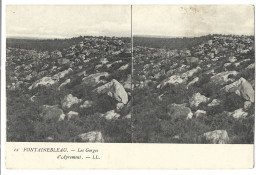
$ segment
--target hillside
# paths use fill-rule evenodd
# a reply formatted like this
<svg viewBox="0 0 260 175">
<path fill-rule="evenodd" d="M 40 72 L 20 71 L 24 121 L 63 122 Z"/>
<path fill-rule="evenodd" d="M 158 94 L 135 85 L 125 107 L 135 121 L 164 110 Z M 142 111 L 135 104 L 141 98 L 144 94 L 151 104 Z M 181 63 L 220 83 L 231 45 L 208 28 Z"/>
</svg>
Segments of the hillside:
<svg viewBox="0 0 260 175">
<path fill-rule="evenodd" d="M 74 142 L 141 143 L 220 143 L 243 144 L 254 143 L 255 95 L 255 53 L 253 36 L 217 35 L 209 35 L 195 38 L 173 38 L 133 37 L 133 58 L 131 58 L 131 38 L 97 37 L 88 36 L 68 39 L 51 40 L 7 39 L 6 77 L 7 83 L 7 141 L 32 142 Z"/>
<path fill-rule="evenodd" d="M 15 40 L 15 42 L 10 40 L 7 49 L 7 63 L 6 61 L 7 73 L 7 141 L 48 142 L 131 142 L 130 102 L 131 94 L 131 61 L 130 38 L 102 37 L 81 37 L 76 39 L 67 40 Z"/>
<path fill-rule="evenodd" d="M 134 138 L 134 142 L 167 143 L 254 143 L 254 87 L 255 83 L 254 70 L 254 42 L 253 37 L 247 36 L 214 35 L 199 38 L 171 39 L 134 38 L 135 48 L 134 46 L 133 84 L 134 88 L 133 95 Z"/>
</svg>

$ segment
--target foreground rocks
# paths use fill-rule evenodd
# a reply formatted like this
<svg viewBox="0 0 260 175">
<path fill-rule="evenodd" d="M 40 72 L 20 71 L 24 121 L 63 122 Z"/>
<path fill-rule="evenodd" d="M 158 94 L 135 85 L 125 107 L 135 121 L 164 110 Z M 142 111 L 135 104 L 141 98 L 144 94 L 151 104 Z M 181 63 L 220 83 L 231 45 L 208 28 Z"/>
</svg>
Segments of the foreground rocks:
<svg viewBox="0 0 260 175">
<path fill-rule="evenodd" d="M 167 106 L 168 115 L 173 119 L 179 118 L 190 119 L 192 118 L 193 114 L 194 113 L 192 113 L 190 108 L 186 107 L 186 104 L 177 104 L 173 103 L 175 104 L 171 104 Z"/>
<path fill-rule="evenodd" d="M 216 131 L 212 131 L 202 134 L 204 135 L 199 136 L 199 143 L 217 144 L 228 144 L 229 142 L 229 138 L 226 130 L 214 130 Z"/>
<path fill-rule="evenodd" d="M 91 132 L 79 134 L 75 139 L 75 141 L 80 142 L 86 142 L 99 143 L 103 143 L 104 141 L 103 137 L 101 133 L 102 132 L 96 131 L 91 131 Z"/>
<path fill-rule="evenodd" d="M 63 110 L 58 107 L 58 105 L 51 106 L 47 105 L 43 105 L 42 108 L 42 113 L 40 115 L 42 116 L 44 120 L 48 120 L 52 119 L 56 120 L 61 121 L 65 119 L 65 113 L 64 115 Z"/>
</svg>

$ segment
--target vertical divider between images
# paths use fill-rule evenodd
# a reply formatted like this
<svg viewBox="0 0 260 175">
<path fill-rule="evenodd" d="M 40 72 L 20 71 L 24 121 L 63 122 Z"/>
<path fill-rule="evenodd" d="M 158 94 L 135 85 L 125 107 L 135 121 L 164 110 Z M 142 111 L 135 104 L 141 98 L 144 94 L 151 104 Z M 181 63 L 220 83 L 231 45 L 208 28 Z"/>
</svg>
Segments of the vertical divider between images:
<svg viewBox="0 0 260 175">
<path fill-rule="evenodd" d="M 131 4 L 131 142 L 134 143 L 134 133 L 133 118 L 133 28 L 132 23 L 133 25 L 132 19 L 133 15 L 132 14 L 132 7 L 133 7 Z"/>
</svg>

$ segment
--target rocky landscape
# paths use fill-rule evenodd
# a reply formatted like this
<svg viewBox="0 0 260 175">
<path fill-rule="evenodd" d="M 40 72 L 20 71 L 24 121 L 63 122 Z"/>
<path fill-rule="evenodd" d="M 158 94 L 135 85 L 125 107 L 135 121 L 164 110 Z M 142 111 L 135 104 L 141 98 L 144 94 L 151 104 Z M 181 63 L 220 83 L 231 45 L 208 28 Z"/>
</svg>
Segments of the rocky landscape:
<svg viewBox="0 0 260 175">
<path fill-rule="evenodd" d="M 133 58 L 133 108 L 134 142 L 171 143 L 254 143 L 254 92 L 255 80 L 254 71 L 255 67 L 254 46 L 254 38 L 249 36 L 215 35 L 203 36 L 205 37 L 176 39 L 148 38 L 134 38 Z"/>
<path fill-rule="evenodd" d="M 10 47 L 7 47 L 7 60 L 6 64 L 7 72 L 7 141 L 64 142 L 131 142 L 131 100 L 131 51 L 130 38 L 102 37 L 81 37 L 70 41 L 77 41 L 68 47 L 66 47 L 70 40 L 48 40 L 50 41 L 21 40 L 9 41 Z M 65 48 L 59 49 L 63 43 Z"/>
<path fill-rule="evenodd" d="M 155 38 L 134 38 L 133 58 L 131 58 L 131 38 L 105 37 L 93 37 L 87 36 L 69 40 L 45 40 L 41 41 L 29 40 L 7 40 L 7 56 L 6 61 L 7 85 L 7 141 L 48 142 L 69 142 L 160 143 L 208 143 L 217 144 L 254 143 L 255 74 L 254 37 L 248 36 L 218 35 L 209 35 L 204 37 L 171 39 Z"/>
</svg>

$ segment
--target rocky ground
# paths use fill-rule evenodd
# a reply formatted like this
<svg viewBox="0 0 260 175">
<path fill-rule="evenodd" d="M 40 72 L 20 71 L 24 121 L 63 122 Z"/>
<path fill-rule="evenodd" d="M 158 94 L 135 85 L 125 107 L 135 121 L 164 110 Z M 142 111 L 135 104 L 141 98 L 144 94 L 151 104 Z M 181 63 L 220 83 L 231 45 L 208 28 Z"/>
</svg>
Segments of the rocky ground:
<svg viewBox="0 0 260 175">
<path fill-rule="evenodd" d="M 84 37 L 83 40 L 67 48 L 51 51 L 45 51 L 34 49 L 29 50 L 11 47 L 7 47 L 7 60 L 6 64 L 7 72 L 7 141 L 43 141 L 66 142 L 70 141 L 85 142 L 131 142 L 131 116 L 130 112 L 131 84 L 131 57 L 130 38 L 90 37 Z"/>
<path fill-rule="evenodd" d="M 54 142 L 97 142 L 178 143 L 254 143 L 254 95 L 255 75 L 254 38 L 247 36 L 211 35 L 202 37 L 178 39 L 174 42 L 162 39 L 158 40 L 141 38 L 134 46 L 133 51 L 134 57 L 131 61 L 131 47 L 130 38 L 105 37 L 82 37 L 71 40 L 64 40 L 59 44 L 59 40 L 49 41 L 21 41 L 15 41 L 15 45 L 7 41 L 7 60 L 6 64 L 7 82 L 7 141 Z M 131 70 L 133 60 L 133 71 Z"/>
<path fill-rule="evenodd" d="M 253 37 L 245 36 L 236 36 L 212 35 L 204 38 L 204 41 L 187 48 L 183 47 L 181 48 L 173 49 L 169 41 L 169 48 L 160 38 L 161 46 L 155 42 L 151 44 L 151 39 L 146 43 L 144 38 L 138 45 L 134 47 L 133 84 L 134 85 L 133 98 L 134 136 L 135 142 L 155 142 L 178 143 L 254 143 L 254 88 L 255 82 L 254 71 L 255 67 L 254 46 L 254 42 Z M 152 45 L 157 47 L 146 47 Z"/>
</svg>

